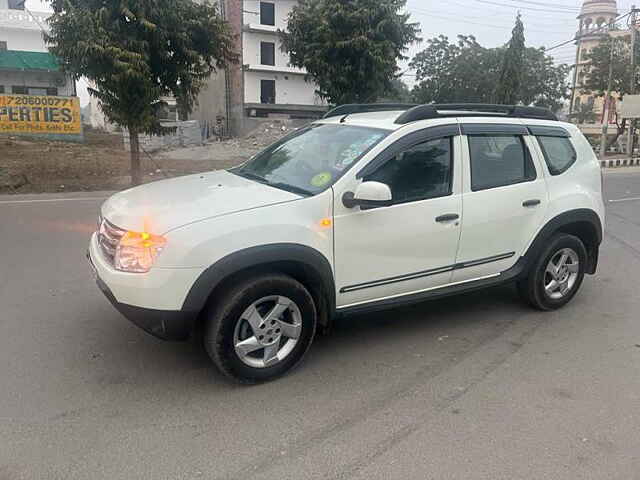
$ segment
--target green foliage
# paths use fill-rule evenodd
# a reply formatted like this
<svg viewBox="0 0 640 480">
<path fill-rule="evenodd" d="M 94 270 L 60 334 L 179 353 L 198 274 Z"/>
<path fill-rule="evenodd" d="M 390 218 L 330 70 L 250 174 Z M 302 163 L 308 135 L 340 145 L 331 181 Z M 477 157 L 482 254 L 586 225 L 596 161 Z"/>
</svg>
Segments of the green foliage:
<svg viewBox="0 0 640 480">
<path fill-rule="evenodd" d="M 588 63 L 584 68 L 585 78 L 583 85 L 583 93 L 593 93 L 597 96 L 605 96 L 607 91 L 612 50 L 613 46 L 613 64 L 612 91 L 617 93 L 621 98 L 626 94 L 630 92 L 631 74 L 630 48 L 631 40 L 629 36 L 623 37 L 616 37 L 612 43 L 612 36 L 606 36 L 601 39 L 597 45 L 582 57 Z M 640 38 L 636 44 L 636 65 L 640 65 Z M 636 92 L 640 85 L 636 83 Z M 636 69 L 636 79 L 638 78 Z"/>
<path fill-rule="evenodd" d="M 318 85 L 318 94 L 333 104 L 373 102 L 390 90 L 398 70 L 396 61 L 406 59 L 404 54 L 410 44 L 418 40 L 419 28 L 417 23 L 409 23 L 410 14 L 398 13 L 406 5 L 406 0 L 302 0 L 291 11 L 288 21 L 288 32 L 281 32 L 284 51 L 289 53 L 292 65 L 306 69 L 310 78 Z"/>
<path fill-rule="evenodd" d="M 384 92 L 378 100 L 379 102 L 398 103 L 412 103 L 412 95 L 411 91 L 404 81 L 400 78 L 394 78 L 391 82 L 390 88 Z"/>
<path fill-rule="evenodd" d="M 524 26 L 521 20 L 520 14 L 517 15 L 515 27 L 512 32 L 512 36 L 507 46 L 503 59 L 502 66 L 495 92 L 495 103 L 504 104 L 514 104 L 519 100 L 520 88 L 522 77 L 522 73 L 525 57 L 525 47 Z"/>
<path fill-rule="evenodd" d="M 581 103 L 573 112 L 570 117 L 570 120 L 576 124 L 595 123 L 598 117 L 594 110 L 594 104 L 591 102 L 587 103 Z"/>
<path fill-rule="evenodd" d="M 459 36 L 457 43 L 451 43 L 445 35 L 427 40 L 427 48 L 415 56 L 410 65 L 416 72 L 417 83 L 413 91 L 414 101 L 421 103 L 455 103 L 459 102 L 478 103 L 487 103 L 496 102 L 494 91 L 502 72 L 503 60 L 507 51 L 506 47 L 492 48 L 485 48 L 478 44 L 474 36 Z M 545 49 L 525 48 L 520 85 L 512 103 L 545 107 L 556 111 L 560 109 L 563 101 L 569 97 L 568 73 L 571 68 L 566 65 L 555 65 L 552 57 L 546 54 Z"/>
<path fill-rule="evenodd" d="M 494 50 L 485 48 L 478 44 L 475 37 L 459 35 L 457 44 L 450 43 L 446 36 L 441 36 L 429 39 L 427 48 L 416 55 L 410 64 L 410 68 L 415 69 L 417 84 L 413 91 L 414 99 L 419 103 L 447 103 L 466 102 L 487 103 L 491 102 L 500 63 L 499 53 Z"/>
<path fill-rule="evenodd" d="M 165 133 L 155 113 L 163 106 L 162 96 L 175 96 L 182 111 L 190 111 L 204 82 L 216 69 L 237 58 L 233 51 L 232 34 L 214 6 L 208 3 L 200 5 L 190 0 L 50 0 L 55 11 L 50 20 L 51 31 L 46 37 L 52 53 L 60 59 L 63 69 L 77 78 L 86 77 L 94 87 L 89 92 L 98 98 L 104 112 L 110 121 L 127 128 L 131 134 L 132 156 L 132 177 L 135 184 L 139 181 L 137 137 L 139 133 Z"/>
</svg>

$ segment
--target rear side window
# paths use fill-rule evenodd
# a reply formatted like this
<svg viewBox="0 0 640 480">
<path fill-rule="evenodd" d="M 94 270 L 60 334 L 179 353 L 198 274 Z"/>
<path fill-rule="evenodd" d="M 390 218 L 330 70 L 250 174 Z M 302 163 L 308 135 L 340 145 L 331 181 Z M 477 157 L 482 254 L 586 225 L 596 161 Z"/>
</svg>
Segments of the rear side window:
<svg viewBox="0 0 640 480">
<path fill-rule="evenodd" d="M 577 154 L 569 138 L 564 137 L 538 136 L 537 138 L 540 145 L 550 172 L 553 175 L 560 175 L 570 168 L 574 164 L 577 159 Z"/>
<path fill-rule="evenodd" d="M 390 187 L 394 204 L 399 204 L 446 196 L 452 194 L 452 139 L 448 137 L 424 142 L 409 148 L 399 153 L 383 165 L 376 171 L 365 179 L 385 183 Z"/>
<path fill-rule="evenodd" d="M 536 176 L 535 168 L 528 150 L 521 136 L 517 135 L 468 135 L 471 164 L 471 185 L 473 191 L 477 191 L 520 183 L 535 180 Z"/>
</svg>

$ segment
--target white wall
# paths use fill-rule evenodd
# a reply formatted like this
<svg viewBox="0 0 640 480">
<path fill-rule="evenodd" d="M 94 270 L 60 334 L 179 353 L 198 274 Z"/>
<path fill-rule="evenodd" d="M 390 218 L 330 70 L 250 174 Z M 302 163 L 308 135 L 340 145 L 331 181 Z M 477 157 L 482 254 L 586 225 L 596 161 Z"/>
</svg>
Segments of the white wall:
<svg viewBox="0 0 640 480">
<path fill-rule="evenodd" d="M 0 41 L 6 41 L 8 50 L 39 52 L 46 52 L 48 51 L 43 40 L 41 31 L 17 29 L 12 29 L 0 28 Z"/>
<path fill-rule="evenodd" d="M 263 72 L 245 72 L 245 103 L 260 103 L 260 80 L 276 80 L 276 104 L 302 105 L 324 105 L 315 93 L 315 85 L 305 81 L 304 75 L 282 74 L 275 74 Z"/>
<path fill-rule="evenodd" d="M 281 51 L 281 40 L 277 34 L 250 32 L 245 32 L 243 39 L 244 43 L 243 48 L 243 64 L 259 65 L 261 62 L 261 42 L 266 42 L 275 43 L 275 66 L 280 67 L 289 67 L 289 55 Z"/>
<path fill-rule="evenodd" d="M 269 0 L 275 4 L 275 27 L 279 29 L 286 29 L 288 15 L 292 8 L 297 4 L 297 0 Z M 244 0 L 244 24 L 260 24 L 260 0 Z"/>
<path fill-rule="evenodd" d="M 11 93 L 11 86 L 17 86 L 38 87 L 42 88 L 51 87 L 57 87 L 59 96 L 70 96 L 74 95 L 73 88 L 73 84 L 68 78 L 58 72 L 27 72 L 5 71 L 0 71 L 0 85 L 5 86 L 5 93 Z M 55 81 L 60 80 L 65 82 L 61 85 Z"/>
</svg>

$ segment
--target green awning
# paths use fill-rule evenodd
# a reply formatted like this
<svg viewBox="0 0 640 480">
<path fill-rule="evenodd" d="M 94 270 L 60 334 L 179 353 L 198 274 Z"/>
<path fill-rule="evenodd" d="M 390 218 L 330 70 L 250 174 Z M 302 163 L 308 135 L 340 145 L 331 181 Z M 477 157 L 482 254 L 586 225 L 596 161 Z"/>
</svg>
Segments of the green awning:
<svg viewBox="0 0 640 480">
<path fill-rule="evenodd" d="M 49 53 L 22 51 L 7 50 L 5 51 L 0 51 L 0 69 L 16 70 L 45 71 L 59 71 L 60 69 L 55 57 Z"/>
</svg>

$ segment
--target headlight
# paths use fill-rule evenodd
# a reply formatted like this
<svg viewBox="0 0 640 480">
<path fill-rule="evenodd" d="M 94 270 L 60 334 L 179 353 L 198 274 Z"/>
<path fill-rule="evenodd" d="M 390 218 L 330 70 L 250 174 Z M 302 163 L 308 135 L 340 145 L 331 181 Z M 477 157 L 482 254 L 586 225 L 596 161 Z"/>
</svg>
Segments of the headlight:
<svg viewBox="0 0 640 480">
<path fill-rule="evenodd" d="M 164 237 L 145 233 L 127 231 L 120 240 L 116 249 L 114 261 L 115 268 L 122 271 L 136 273 L 147 273 L 151 268 L 155 260 L 166 244 L 166 240 Z"/>
</svg>

